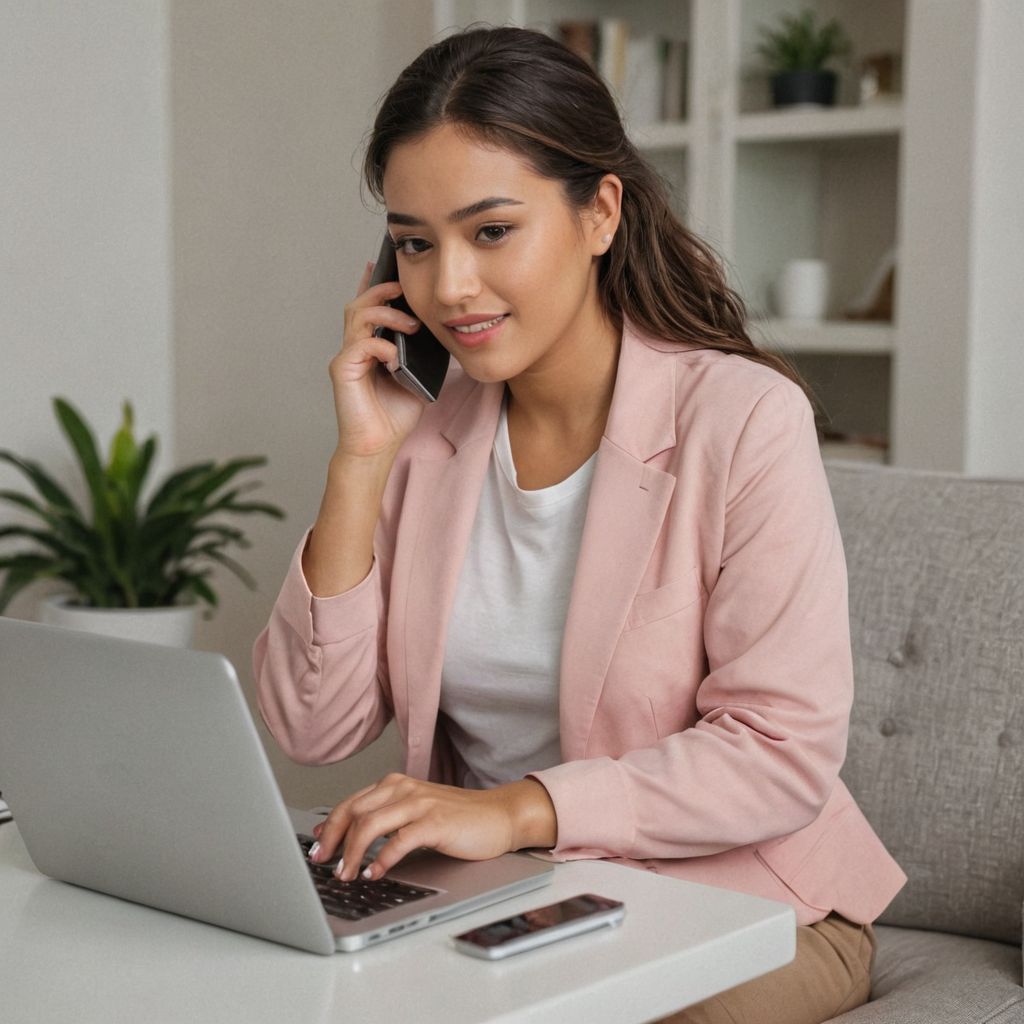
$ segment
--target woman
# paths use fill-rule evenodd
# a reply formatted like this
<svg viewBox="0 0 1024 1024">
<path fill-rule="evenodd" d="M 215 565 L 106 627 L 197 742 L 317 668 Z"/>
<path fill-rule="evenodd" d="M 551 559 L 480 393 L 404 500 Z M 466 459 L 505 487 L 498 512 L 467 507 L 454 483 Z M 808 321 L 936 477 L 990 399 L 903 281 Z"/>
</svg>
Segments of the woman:
<svg viewBox="0 0 1024 1024">
<path fill-rule="evenodd" d="M 292 757 L 307 764 L 339 761 L 367 745 L 394 717 L 405 751 L 405 769 L 341 801 L 320 828 L 315 859 L 327 860 L 345 843 L 339 876 L 351 880 L 370 841 L 392 834 L 366 872 L 376 878 L 419 845 L 471 860 L 537 847 L 558 859 L 598 857 L 787 901 L 798 913 L 799 949 L 793 965 L 685 1012 L 678 1020 L 820 1021 L 867 999 L 873 941 L 870 925 L 905 881 L 837 777 L 845 751 L 852 686 L 844 558 L 807 398 L 787 364 L 750 344 L 740 300 L 727 288 L 718 260 L 673 216 L 662 183 L 626 139 L 613 99 L 588 64 L 539 32 L 504 28 L 469 30 L 430 47 L 400 75 L 379 110 L 365 161 L 365 179 L 386 210 L 402 280 L 369 287 L 370 266 L 346 311 L 344 341 L 330 368 L 340 435 L 318 517 L 298 549 L 254 658 L 261 710 L 275 737 Z M 397 351 L 375 328 L 414 333 L 422 323 L 454 356 L 440 399 L 428 408 L 388 377 Z M 386 304 L 403 292 L 418 321 Z"/>
</svg>

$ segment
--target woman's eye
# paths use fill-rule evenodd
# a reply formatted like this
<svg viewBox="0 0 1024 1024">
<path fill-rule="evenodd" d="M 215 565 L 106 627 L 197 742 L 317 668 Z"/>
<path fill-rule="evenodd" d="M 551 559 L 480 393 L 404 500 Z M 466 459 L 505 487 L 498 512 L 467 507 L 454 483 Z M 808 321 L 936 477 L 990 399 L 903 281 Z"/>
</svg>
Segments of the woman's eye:
<svg viewBox="0 0 1024 1024">
<path fill-rule="evenodd" d="M 397 240 L 393 243 L 394 247 L 399 251 L 405 255 L 416 255 L 424 251 L 430 245 L 425 240 L 413 237 L 408 237 Z"/>
<path fill-rule="evenodd" d="M 499 242 L 510 232 L 511 228 L 509 225 L 486 225 L 480 229 L 479 234 L 483 236 L 485 241 L 490 242 Z"/>
</svg>

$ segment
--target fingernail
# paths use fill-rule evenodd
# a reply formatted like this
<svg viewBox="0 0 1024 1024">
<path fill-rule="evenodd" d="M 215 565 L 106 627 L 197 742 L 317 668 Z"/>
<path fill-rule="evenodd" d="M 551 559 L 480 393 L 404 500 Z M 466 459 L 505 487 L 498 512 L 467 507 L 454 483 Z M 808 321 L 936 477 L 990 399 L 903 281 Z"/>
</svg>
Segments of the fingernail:
<svg viewBox="0 0 1024 1024">
<path fill-rule="evenodd" d="M 319 842 L 314 842 L 311 847 L 308 855 L 310 860 L 314 861 L 318 858 L 320 851 L 320 846 Z"/>
<path fill-rule="evenodd" d="M 343 858 L 339 860 L 334 872 L 335 876 L 341 880 L 344 869 L 344 862 Z"/>
<path fill-rule="evenodd" d="M 363 871 L 361 877 L 368 880 L 373 878 L 372 865 L 366 867 Z"/>
</svg>

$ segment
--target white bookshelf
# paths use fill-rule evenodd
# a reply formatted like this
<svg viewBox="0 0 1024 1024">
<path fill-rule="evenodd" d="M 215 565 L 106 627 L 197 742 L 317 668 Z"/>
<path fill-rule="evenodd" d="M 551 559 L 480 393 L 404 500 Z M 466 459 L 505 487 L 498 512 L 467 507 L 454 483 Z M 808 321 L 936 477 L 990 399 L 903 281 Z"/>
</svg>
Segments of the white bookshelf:
<svg viewBox="0 0 1024 1024">
<path fill-rule="evenodd" d="M 735 122 L 734 137 L 737 142 L 795 141 L 853 138 L 864 136 L 899 136 L 903 128 L 903 105 L 898 101 L 882 101 L 870 106 L 854 108 L 808 109 L 740 114 Z"/>
<path fill-rule="evenodd" d="M 671 151 L 681 151 L 691 144 L 691 132 L 689 124 L 684 121 L 658 121 L 639 125 L 630 129 L 630 136 L 638 148 L 646 152 Z"/>
<path fill-rule="evenodd" d="M 751 326 L 755 335 L 755 342 L 765 347 L 789 353 L 803 353 L 851 355 L 891 356 L 895 350 L 896 330 L 892 325 L 886 324 L 839 321 L 810 322 L 777 318 L 751 320 Z"/>
</svg>

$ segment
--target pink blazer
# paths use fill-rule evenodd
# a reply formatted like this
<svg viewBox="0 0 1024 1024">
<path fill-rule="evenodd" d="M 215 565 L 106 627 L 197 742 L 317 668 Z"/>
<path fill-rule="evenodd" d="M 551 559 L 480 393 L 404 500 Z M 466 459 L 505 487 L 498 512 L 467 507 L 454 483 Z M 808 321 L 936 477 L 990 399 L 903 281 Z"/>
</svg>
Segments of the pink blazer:
<svg viewBox="0 0 1024 1024">
<path fill-rule="evenodd" d="M 559 825 L 554 859 L 605 857 L 683 878 L 787 901 L 804 925 L 835 911 L 858 923 L 875 919 L 906 881 L 837 776 L 844 759 L 853 686 L 844 555 L 808 402 L 797 387 L 779 374 L 743 358 L 648 338 L 626 322 L 608 424 L 599 449 L 564 636 L 560 683 L 561 765 L 535 774 L 553 799 Z M 311 764 L 339 761 L 366 746 L 393 717 L 405 749 L 405 773 L 446 783 L 459 778 L 438 708 L 448 618 L 495 432 L 504 385 L 478 383 L 453 368 L 439 402 L 429 407 L 399 454 L 387 485 L 371 573 L 344 595 L 313 598 L 301 571 L 302 538 L 253 657 L 260 710 L 274 736 L 292 759 Z"/>
</svg>

